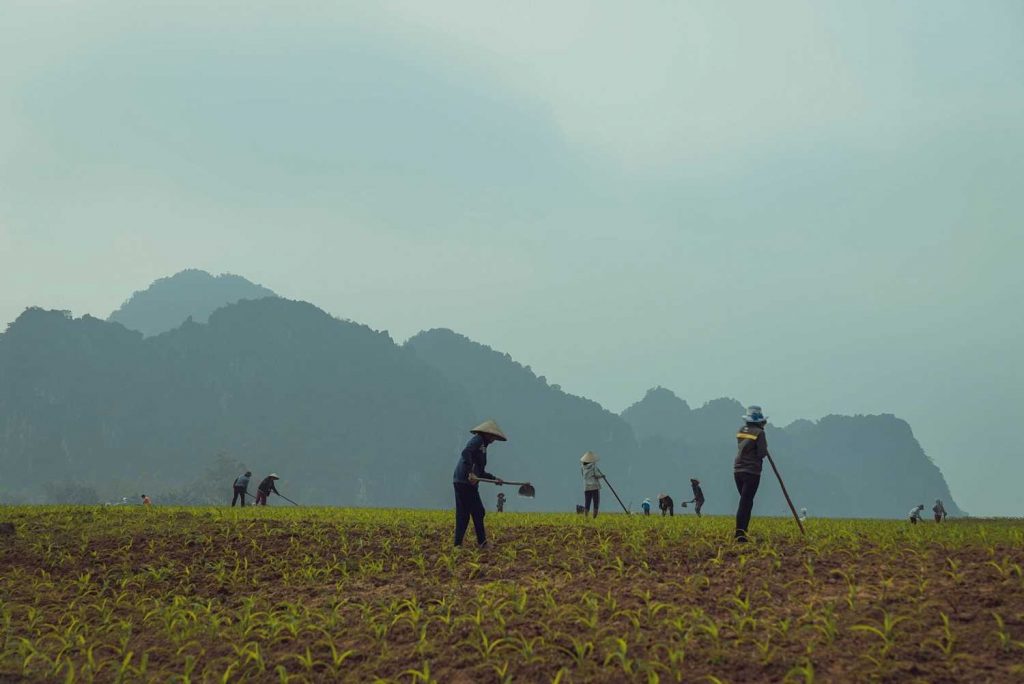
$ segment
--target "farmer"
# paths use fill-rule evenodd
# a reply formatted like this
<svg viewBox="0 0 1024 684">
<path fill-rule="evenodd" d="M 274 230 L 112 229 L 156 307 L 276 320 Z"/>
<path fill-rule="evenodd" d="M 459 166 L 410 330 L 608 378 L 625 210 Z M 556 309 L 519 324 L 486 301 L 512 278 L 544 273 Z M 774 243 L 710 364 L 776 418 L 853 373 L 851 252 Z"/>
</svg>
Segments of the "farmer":
<svg viewBox="0 0 1024 684">
<path fill-rule="evenodd" d="M 802 523 L 808 519 L 808 515 L 807 508 L 803 506 L 800 513 L 799 519 Z"/>
<path fill-rule="evenodd" d="M 674 517 L 674 503 L 671 497 L 666 492 L 658 495 L 659 507 L 663 516 L 667 514 L 670 516 Z"/>
<path fill-rule="evenodd" d="M 747 533 L 755 496 L 758 489 L 762 470 L 763 460 L 768 454 L 765 430 L 767 419 L 760 406 L 749 406 L 746 413 L 742 418 L 746 424 L 737 431 L 737 455 L 734 462 L 734 479 L 740 498 L 736 516 L 735 541 L 742 543 L 748 542 Z"/>
<path fill-rule="evenodd" d="M 644 515 L 649 516 L 651 508 L 651 501 L 649 498 L 645 498 L 641 505 Z"/>
<path fill-rule="evenodd" d="M 248 495 L 248 491 L 247 491 L 252 473 L 251 471 L 247 471 L 242 475 L 237 477 L 233 484 L 233 491 L 234 493 L 231 505 L 233 508 L 237 500 L 240 500 L 242 508 L 246 505 L 245 497 Z"/>
<path fill-rule="evenodd" d="M 276 490 L 275 481 L 280 479 L 277 474 L 272 473 L 261 481 L 257 488 L 257 492 L 255 504 L 266 506 L 268 499 L 269 493 L 281 494 Z"/>
<path fill-rule="evenodd" d="M 694 498 L 690 501 L 685 503 L 694 503 L 694 509 L 696 514 L 701 518 L 701 510 L 705 500 L 699 480 L 695 478 L 691 478 L 690 480 Z"/>
<path fill-rule="evenodd" d="M 146 494 L 141 494 L 140 496 L 142 505 L 147 506 L 147 507 L 152 505 L 152 501 L 151 500 Z"/>
<path fill-rule="evenodd" d="M 599 458 L 593 451 L 588 451 L 580 458 L 581 466 L 581 472 L 584 484 L 584 493 L 585 499 L 584 508 L 585 510 L 584 515 L 588 515 L 592 504 L 593 504 L 593 515 L 596 519 L 598 513 L 601 485 L 600 481 L 604 476 L 596 464 Z"/>
<path fill-rule="evenodd" d="M 911 524 L 917 524 L 921 519 L 921 513 L 925 508 L 923 504 L 919 504 L 918 506 L 913 509 L 909 512 L 909 520 Z"/>
<path fill-rule="evenodd" d="M 936 499 L 935 505 L 933 507 L 933 511 L 934 519 L 936 523 L 941 523 L 945 519 L 947 514 L 943 504 L 940 499 Z"/>
<path fill-rule="evenodd" d="M 485 512 L 478 489 L 480 478 L 495 480 L 500 486 L 504 481 L 486 471 L 488 446 L 495 441 L 508 441 L 506 437 L 494 420 L 489 420 L 470 430 L 473 435 L 462 452 L 453 474 L 453 483 L 455 495 L 456 517 L 454 545 L 460 547 L 472 517 L 479 548 L 487 548 L 487 542 L 484 521 Z"/>
<path fill-rule="evenodd" d="M 499 492 L 497 496 L 497 500 L 496 511 L 499 512 L 503 512 L 505 502 L 506 498 L 504 492 Z"/>
</svg>

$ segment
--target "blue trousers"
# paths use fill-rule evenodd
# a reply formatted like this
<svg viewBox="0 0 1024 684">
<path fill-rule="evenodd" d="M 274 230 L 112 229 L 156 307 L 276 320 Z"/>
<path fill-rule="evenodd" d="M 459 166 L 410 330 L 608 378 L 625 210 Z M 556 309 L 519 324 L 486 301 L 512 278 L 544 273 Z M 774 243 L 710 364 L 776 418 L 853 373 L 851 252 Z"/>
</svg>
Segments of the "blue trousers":
<svg viewBox="0 0 1024 684">
<path fill-rule="evenodd" d="M 455 546 L 461 546 L 471 518 L 474 524 L 477 541 L 480 546 L 486 542 L 486 534 L 484 524 L 485 510 L 477 487 L 469 484 L 459 483 L 454 483 L 456 511 L 456 518 L 454 542 Z"/>
</svg>

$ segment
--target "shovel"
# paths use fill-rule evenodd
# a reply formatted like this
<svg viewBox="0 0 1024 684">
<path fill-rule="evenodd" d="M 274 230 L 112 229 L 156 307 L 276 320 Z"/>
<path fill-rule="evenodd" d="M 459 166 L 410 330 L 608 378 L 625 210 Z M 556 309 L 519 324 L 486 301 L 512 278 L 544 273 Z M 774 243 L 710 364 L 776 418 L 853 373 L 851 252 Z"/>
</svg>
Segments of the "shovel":
<svg viewBox="0 0 1024 684">
<path fill-rule="evenodd" d="M 503 484 L 510 485 L 520 485 L 518 492 L 518 495 L 531 498 L 535 498 L 535 489 L 531 483 L 525 482 L 521 482 L 503 481 Z M 474 478 L 478 482 L 482 482 L 496 484 L 500 484 L 497 480 Z"/>
</svg>

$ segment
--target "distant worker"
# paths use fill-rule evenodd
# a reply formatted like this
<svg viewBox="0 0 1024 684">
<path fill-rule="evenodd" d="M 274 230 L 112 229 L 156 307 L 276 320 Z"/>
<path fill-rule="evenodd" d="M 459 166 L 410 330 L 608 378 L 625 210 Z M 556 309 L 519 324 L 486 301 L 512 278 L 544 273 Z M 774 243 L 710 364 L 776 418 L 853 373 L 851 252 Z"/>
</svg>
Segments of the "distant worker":
<svg viewBox="0 0 1024 684">
<path fill-rule="evenodd" d="M 142 504 L 142 505 L 147 506 L 147 507 L 152 505 L 152 502 L 150 498 L 145 494 L 141 494 L 140 496 Z"/>
<path fill-rule="evenodd" d="M 805 507 L 801 508 L 801 510 L 799 519 L 802 523 L 808 519 L 808 514 L 807 509 L 808 508 Z"/>
<path fill-rule="evenodd" d="M 276 488 L 275 481 L 281 478 L 276 474 L 272 473 L 261 481 L 257 488 L 257 492 L 255 505 L 261 505 L 266 506 L 268 501 L 268 497 L 270 493 L 280 494 Z"/>
<path fill-rule="evenodd" d="M 747 413 L 741 417 L 746 423 L 737 433 L 737 455 L 734 462 L 734 479 L 740 498 L 736 516 L 735 541 L 742 543 L 748 542 L 747 534 L 755 496 L 758 489 L 763 465 L 763 460 L 768 454 L 765 430 L 767 419 L 760 406 L 748 406 Z"/>
<path fill-rule="evenodd" d="M 645 515 L 649 517 L 651 508 L 651 502 L 650 498 L 645 498 L 642 503 L 641 507 Z"/>
<path fill-rule="evenodd" d="M 506 499 L 504 492 L 499 492 L 497 496 L 497 500 L 496 511 L 499 512 L 503 512 Z"/>
<path fill-rule="evenodd" d="M 701 510 L 705 500 L 699 480 L 695 478 L 691 478 L 690 480 L 694 498 L 686 503 L 694 503 L 694 510 L 698 517 L 701 517 Z"/>
<path fill-rule="evenodd" d="M 663 516 L 667 514 L 670 516 L 674 517 L 674 503 L 671 497 L 667 493 L 663 493 L 658 496 L 659 507 Z"/>
<path fill-rule="evenodd" d="M 919 504 L 918 506 L 913 509 L 909 512 L 909 520 L 911 524 L 917 524 L 921 519 L 921 513 L 925 508 L 923 504 Z"/>
<path fill-rule="evenodd" d="M 597 518 L 599 506 L 601 485 L 600 481 L 604 476 L 596 464 L 600 458 L 593 451 L 586 451 L 580 459 L 581 467 L 581 472 L 584 484 L 584 515 L 588 515 L 593 504 L 593 517 Z"/>
<path fill-rule="evenodd" d="M 933 507 L 933 511 L 934 519 L 936 523 L 940 523 L 945 520 L 947 514 L 943 504 L 940 499 L 936 499 L 935 505 Z"/>
<path fill-rule="evenodd" d="M 246 505 L 246 500 L 245 498 L 248 494 L 248 488 L 252 472 L 247 470 L 243 475 L 237 477 L 233 484 L 233 496 L 231 506 L 235 506 L 236 501 L 240 500 L 242 508 Z"/>
<path fill-rule="evenodd" d="M 500 485 L 504 482 L 486 471 L 488 446 L 495 441 L 508 441 L 506 437 L 494 420 L 488 420 L 471 430 L 473 436 L 462 451 L 453 475 L 453 483 L 455 495 L 455 525 L 454 546 L 461 547 L 470 519 L 472 519 L 479 549 L 488 547 L 484 523 L 485 511 L 478 490 L 480 478 L 494 480 Z"/>
</svg>

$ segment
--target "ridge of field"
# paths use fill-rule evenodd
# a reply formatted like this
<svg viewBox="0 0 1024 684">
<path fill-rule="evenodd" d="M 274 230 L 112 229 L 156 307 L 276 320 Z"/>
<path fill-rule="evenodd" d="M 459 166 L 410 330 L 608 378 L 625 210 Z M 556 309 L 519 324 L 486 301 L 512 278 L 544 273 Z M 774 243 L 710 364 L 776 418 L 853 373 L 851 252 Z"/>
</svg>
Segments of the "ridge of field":
<svg viewBox="0 0 1024 684">
<path fill-rule="evenodd" d="M 497 682 L 848 681 L 1009 682 L 1024 678 L 1024 521 L 961 520 L 912 526 L 904 522 L 812 519 L 804 540 L 791 519 L 756 519 L 751 529 L 756 542 L 742 547 L 730 542 L 731 518 L 603 515 L 595 520 L 565 514 L 494 514 L 487 517 L 492 549 L 451 548 L 451 512 L 351 509 L 183 509 L 126 507 L 3 507 L 2 518 L 15 524 L 15 534 L 0 536 L 0 681 L 312 681 Z"/>
</svg>

